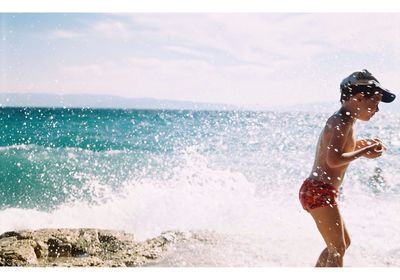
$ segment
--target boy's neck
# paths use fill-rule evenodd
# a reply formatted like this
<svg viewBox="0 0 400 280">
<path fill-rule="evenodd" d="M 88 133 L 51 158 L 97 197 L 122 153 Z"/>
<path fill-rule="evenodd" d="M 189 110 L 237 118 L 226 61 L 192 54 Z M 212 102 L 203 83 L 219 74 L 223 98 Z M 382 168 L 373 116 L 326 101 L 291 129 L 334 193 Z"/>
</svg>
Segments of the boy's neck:
<svg viewBox="0 0 400 280">
<path fill-rule="evenodd" d="M 355 123 L 356 119 L 357 120 L 355 116 L 355 111 L 353 108 L 349 108 L 352 107 L 347 105 L 349 104 L 343 103 L 341 108 L 339 109 L 338 113 L 341 117 L 343 120 L 343 121 Z"/>
</svg>

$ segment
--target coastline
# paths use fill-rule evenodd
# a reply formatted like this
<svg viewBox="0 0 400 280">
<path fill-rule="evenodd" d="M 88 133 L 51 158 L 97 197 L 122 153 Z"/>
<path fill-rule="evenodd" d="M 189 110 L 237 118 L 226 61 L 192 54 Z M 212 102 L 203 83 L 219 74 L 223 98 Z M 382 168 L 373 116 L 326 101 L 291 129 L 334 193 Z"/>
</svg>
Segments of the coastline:
<svg viewBox="0 0 400 280">
<path fill-rule="evenodd" d="M 160 236 L 140 242 L 135 241 L 134 235 L 122 231 L 108 230 L 89 228 L 65 229 L 57 229 L 23 230 L 5 232 L 0 235 L 0 266 L 48 267 L 136 267 L 148 265 L 162 259 L 163 255 L 168 249 L 170 244 L 175 242 L 184 240 L 193 236 L 188 233 L 177 232 L 171 231 L 162 233 Z"/>
</svg>

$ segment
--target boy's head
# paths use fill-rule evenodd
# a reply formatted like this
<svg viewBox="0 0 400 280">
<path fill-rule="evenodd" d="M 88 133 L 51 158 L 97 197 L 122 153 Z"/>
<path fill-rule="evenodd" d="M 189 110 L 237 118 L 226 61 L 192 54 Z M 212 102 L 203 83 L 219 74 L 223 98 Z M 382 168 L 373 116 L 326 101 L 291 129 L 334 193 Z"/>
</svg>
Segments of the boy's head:
<svg viewBox="0 0 400 280">
<path fill-rule="evenodd" d="M 362 93 L 364 97 L 368 98 L 379 93 L 382 97 L 381 101 L 386 103 L 390 103 L 397 97 L 392 93 L 388 90 L 382 87 L 377 79 L 367 70 L 363 69 L 362 71 L 358 71 L 353 73 L 343 80 L 340 85 L 341 95 L 340 101 L 343 103 L 348 100 L 353 96 L 357 94 Z"/>
</svg>

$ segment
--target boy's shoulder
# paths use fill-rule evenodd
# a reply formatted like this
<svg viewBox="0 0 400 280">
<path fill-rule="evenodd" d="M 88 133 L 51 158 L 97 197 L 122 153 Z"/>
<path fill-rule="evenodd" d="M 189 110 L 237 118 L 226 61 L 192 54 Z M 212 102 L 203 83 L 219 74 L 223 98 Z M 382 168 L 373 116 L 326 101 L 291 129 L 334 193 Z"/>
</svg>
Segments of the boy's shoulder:
<svg viewBox="0 0 400 280">
<path fill-rule="evenodd" d="M 334 128 L 335 129 L 339 131 L 345 131 L 351 128 L 352 126 L 352 122 L 348 120 L 350 119 L 337 112 L 334 113 L 334 114 L 330 116 L 326 122 L 326 127 L 330 129 Z"/>
</svg>

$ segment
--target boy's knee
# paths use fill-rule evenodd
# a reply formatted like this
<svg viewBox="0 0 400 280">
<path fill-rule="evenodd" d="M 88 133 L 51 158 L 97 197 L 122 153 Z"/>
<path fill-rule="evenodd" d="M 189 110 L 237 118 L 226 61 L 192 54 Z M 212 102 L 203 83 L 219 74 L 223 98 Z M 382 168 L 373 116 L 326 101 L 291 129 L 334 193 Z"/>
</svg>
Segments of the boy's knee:
<svg viewBox="0 0 400 280">
<path fill-rule="evenodd" d="M 329 248 L 328 249 L 329 253 L 335 255 L 340 256 L 344 256 L 345 252 L 348 247 L 347 244 L 346 244 L 342 243 L 344 244 L 340 244 L 333 246 L 332 246 Z"/>
</svg>

